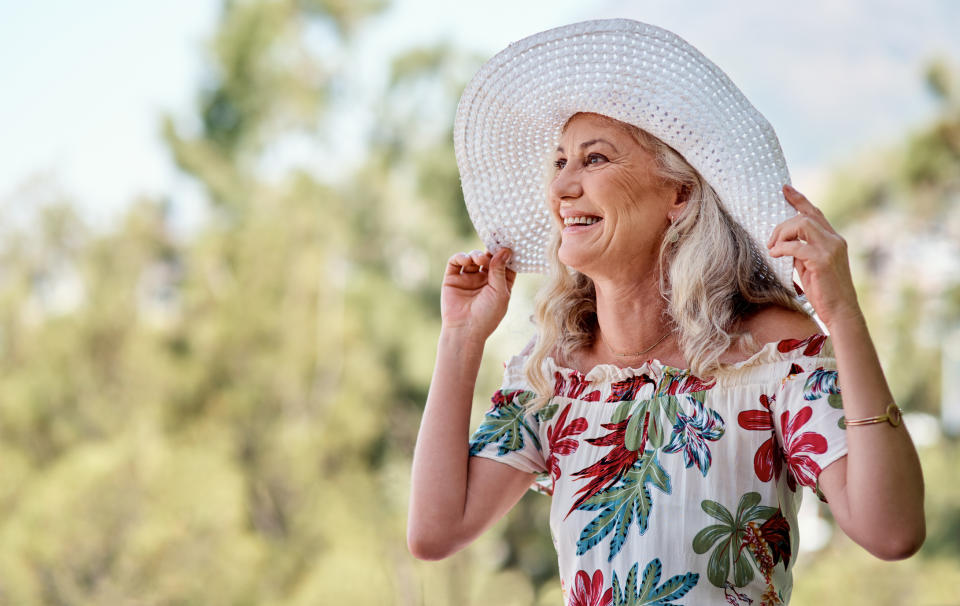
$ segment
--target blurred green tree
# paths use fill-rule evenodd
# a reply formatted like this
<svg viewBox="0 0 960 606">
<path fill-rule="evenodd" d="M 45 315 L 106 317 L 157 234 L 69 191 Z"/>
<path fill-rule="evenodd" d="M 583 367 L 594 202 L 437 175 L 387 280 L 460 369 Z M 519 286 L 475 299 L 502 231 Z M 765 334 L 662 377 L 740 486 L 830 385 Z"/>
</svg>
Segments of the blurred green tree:
<svg viewBox="0 0 960 606">
<path fill-rule="evenodd" d="M 960 87 L 957 83 L 957 71 L 944 59 L 931 63 L 925 80 L 940 109 L 932 123 L 907 136 L 903 142 L 856 160 L 852 165 L 838 169 L 824 205 L 826 213 L 848 239 L 859 294 L 896 397 L 906 409 L 939 414 L 941 396 L 941 345 L 945 336 L 960 333 L 960 183 Z"/>
<path fill-rule="evenodd" d="M 208 80 L 200 92 L 195 119 L 164 120 L 163 131 L 177 165 L 200 184 L 212 203 L 209 222 L 186 239 L 172 233 L 168 204 L 161 200 L 138 200 L 115 229 L 93 234 L 61 200 L 45 200 L 35 225 L 7 237 L 0 247 L 3 263 L 0 449 L 6 481 L 0 493 L 0 604 L 306 604 L 329 603 L 465 604 L 481 599 L 480 590 L 493 584 L 505 591 L 502 603 L 527 604 L 534 591 L 524 574 L 499 570 L 504 559 L 496 534 L 444 564 L 416 563 L 404 547 L 410 457 L 433 363 L 440 275 L 446 257 L 473 237 L 463 208 L 450 140 L 454 100 L 477 61 L 448 47 L 415 50 L 395 60 L 387 92 L 376 111 L 367 160 L 352 174 L 332 182 L 301 168 L 267 169 L 278 148 L 299 137 L 322 149 L 340 93 L 355 75 L 337 58 L 363 24 L 384 8 L 383 2 L 240 0 L 224 2 L 221 22 L 211 44 Z M 481 391 L 492 392 L 499 377 L 487 370 Z"/>
<path fill-rule="evenodd" d="M 406 551 L 404 540 L 410 458 L 433 365 L 441 272 L 450 253 L 478 246 L 463 205 L 450 134 L 456 98 L 481 59 L 448 45 L 413 49 L 392 59 L 388 80 L 374 108 L 363 162 L 335 180 L 274 160 L 291 140 L 325 152 L 343 93 L 357 78 L 341 57 L 386 5 L 380 0 L 227 0 L 209 50 L 209 69 L 192 116 L 165 119 L 163 132 L 176 163 L 202 187 L 211 202 L 210 220 L 187 238 L 174 232 L 167 200 L 136 200 L 118 225 L 102 233 L 88 228 L 61 193 L 41 186 L 19 200 L 39 210 L 27 226 L 0 222 L 0 518 L 0 604 L 251 604 L 559 604 L 555 557 L 547 529 L 549 499 L 532 494 L 477 543 L 443 563 L 418 563 Z M 939 291 L 886 280 L 899 250 L 894 239 L 881 246 L 868 238 L 871 221 L 895 221 L 920 239 L 931 233 L 957 238 L 958 102 L 951 69 L 937 66 L 928 79 L 942 100 L 942 119 L 895 151 L 836 186 L 830 215 L 849 232 L 856 263 L 865 267 L 863 293 L 897 392 L 915 410 L 931 410 L 939 390 L 934 340 L 916 339 L 916 332 L 956 326 L 960 287 L 946 280 Z M 929 482 L 930 542 L 911 564 L 882 567 L 837 540 L 798 574 L 797 603 L 853 602 L 845 575 L 883 571 L 899 601 L 934 604 L 960 556 L 954 537 L 960 521 L 954 488 Z M 499 381 L 498 368 L 514 347 L 498 336 L 490 341 L 473 411 L 477 421 Z M 924 451 L 930 473 L 946 474 L 960 462 L 955 447 Z M 528 299 L 532 284 L 520 281 L 513 307 Z"/>
<path fill-rule="evenodd" d="M 960 133 L 960 89 L 957 68 L 944 59 L 933 62 L 927 73 L 927 84 L 939 106 L 938 116 L 928 125 L 905 137 L 904 141 L 835 170 L 835 179 L 824 205 L 827 216 L 847 239 L 859 296 L 895 396 L 906 410 L 939 415 L 944 388 L 950 390 L 960 377 L 941 377 L 943 346 L 949 336 L 960 334 Z M 939 429 L 913 425 L 914 438 L 930 442 L 919 448 L 926 481 L 927 540 L 921 551 L 907 562 L 887 563 L 874 559 L 838 532 L 824 550 L 798 559 L 794 604 L 840 603 L 853 605 L 948 604 L 956 601 L 955 588 L 960 586 L 960 514 L 956 483 L 949 480 L 960 463 L 960 451 L 955 437 L 937 436 Z"/>
</svg>

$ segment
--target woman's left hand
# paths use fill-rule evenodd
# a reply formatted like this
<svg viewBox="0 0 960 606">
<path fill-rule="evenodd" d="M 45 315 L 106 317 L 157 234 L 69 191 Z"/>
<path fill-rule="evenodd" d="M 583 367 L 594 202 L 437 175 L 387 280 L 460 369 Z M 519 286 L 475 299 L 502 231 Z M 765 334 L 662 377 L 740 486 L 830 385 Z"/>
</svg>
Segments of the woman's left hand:
<svg viewBox="0 0 960 606">
<path fill-rule="evenodd" d="M 846 242 L 831 226 L 821 211 L 802 194 L 787 184 L 783 188 L 785 199 L 798 211 L 798 215 L 778 225 L 774 230 L 767 244 L 772 257 L 792 256 L 805 294 L 819 317 L 828 328 L 835 322 L 859 318 L 861 314 L 849 267 Z"/>
</svg>

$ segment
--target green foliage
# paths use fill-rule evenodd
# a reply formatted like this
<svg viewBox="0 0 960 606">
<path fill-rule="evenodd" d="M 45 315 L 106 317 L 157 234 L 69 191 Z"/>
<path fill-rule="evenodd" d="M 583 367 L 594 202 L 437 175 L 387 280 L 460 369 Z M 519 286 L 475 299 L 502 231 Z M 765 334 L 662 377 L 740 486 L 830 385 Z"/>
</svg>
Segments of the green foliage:
<svg viewBox="0 0 960 606">
<path fill-rule="evenodd" d="M 826 213 L 847 239 L 860 299 L 897 402 L 906 408 L 938 415 L 944 386 L 955 384 L 957 377 L 941 377 L 941 346 L 945 337 L 960 330 L 960 285 L 948 269 L 960 266 L 960 258 L 948 246 L 926 251 L 931 242 L 956 242 L 960 236 L 960 100 L 956 68 L 943 60 L 931 64 L 926 81 L 941 107 L 939 114 L 929 125 L 906 137 L 902 143 L 839 171 L 827 200 Z M 793 604 L 843 603 L 852 605 L 943 604 L 957 600 L 953 588 L 960 586 L 957 563 L 960 559 L 960 516 L 956 483 L 949 481 L 960 461 L 955 440 L 949 440 L 920 451 L 926 483 L 927 540 L 921 552 L 906 562 L 888 563 L 875 559 L 838 532 L 828 547 L 815 555 L 798 558 Z"/>
<path fill-rule="evenodd" d="M 955 443 L 920 450 L 920 456 L 927 484 L 926 494 L 927 540 L 919 554 L 903 562 L 884 562 L 870 555 L 839 532 L 825 549 L 814 554 L 800 555 L 795 568 L 795 583 L 791 604 L 797 606 L 810 606 L 834 603 L 856 606 L 899 606 L 904 605 L 931 606 L 956 603 L 956 588 L 960 586 L 960 541 L 957 537 L 960 526 L 960 485 L 952 479 L 960 462 L 960 451 Z"/>
<path fill-rule="evenodd" d="M 321 142 L 327 113 L 346 73 L 310 37 L 326 35 L 328 45 L 340 46 L 382 2 L 253 0 L 227 2 L 211 47 L 209 77 L 198 98 L 196 128 L 165 119 L 164 133 L 178 165 L 202 185 L 214 205 L 211 221 L 187 240 L 172 235 L 166 204 L 148 199 L 135 203 L 115 228 L 98 234 L 84 227 L 70 207 L 55 200 L 39 208 L 34 226 L 7 234 L 0 244 L 0 455 L 5 479 L 0 485 L 0 604 L 466 604 L 488 600 L 487 586 L 503 589 L 498 603 L 524 605 L 535 599 L 527 574 L 497 570 L 502 563 L 532 569 L 538 581 L 554 580 L 555 568 L 543 499 L 517 509 L 542 524 L 514 531 L 506 543 L 493 534 L 444 564 L 416 563 L 406 550 L 404 539 L 410 459 L 433 363 L 440 275 L 451 252 L 471 248 L 446 121 L 430 134 L 425 114 L 384 115 L 373 138 L 366 163 L 334 185 L 299 170 L 268 179 L 260 173 L 263 159 L 293 133 Z M 433 74 L 434 67 L 463 60 L 437 51 L 435 64 L 397 74 L 385 100 L 413 92 L 451 117 L 460 82 Z M 485 369 L 478 391 L 492 393 L 499 376 Z"/>
<path fill-rule="evenodd" d="M 478 247 L 463 206 L 449 131 L 458 92 L 479 61 L 449 46 L 415 49 L 393 61 L 391 80 L 377 107 L 365 162 L 333 184 L 299 169 L 265 177 L 263 160 L 293 134 L 321 145 L 347 73 L 336 57 L 368 18 L 384 8 L 382 0 L 234 0 L 225 2 L 221 22 L 209 48 L 209 69 L 191 120 L 164 119 L 163 132 L 178 166 L 204 188 L 212 204 L 212 219 L 188 239 L 173 234 L 164 200 L 136 200 L 116 227 L 96 233 L 58 196 L 36 207 L 34 222 L 18 231 L 4 220 L 0 257 L 0 604 L 294 605 L 321 604 L 559 604 L 555 552 L 547 529 L 550 500 L 536 495 L 522 500 L 506 519 L 462 552 L 442 563 L 415 562 L 404 541 L 410 459 L 432 369 L 438 326 L 439 282 L 449 254 Z M 838 543 L 798 575 L 797 604 L 810 595 L 831 603 L 850 583 L 836 572 L 882 569 L 884 582 L 898 578 L 897 594 L 947 601 L 936 580 L 955 578 L 959 497 L 948 483 L 928 481 L 929 541 L 921 555 L 905 565 L 881 565 Z M 944 125 L 917 139 L 916 168 L 890 170 L 848 186 L 846 216 L 857 217 L 904 206 L 903 197 L 919 191 L 931 222 L 943 217 L 955 192 L 955 117 L 945 112 Z M 904 293 L 897 306 L 892 340 L 914 357 L 893 383 L 919 400 L 936 397 L 935 363 L 926 350 L 909 347 L 923 293 Z M 648 565 L 638 586 L 638 567 L 623 585 L 623 599 L 664 597 L 676 589 Z M 493 338 L 477 387 L 476 420 L 499 381 L 499 363 L 509 352 L 498 348 Z M 960 464 L 953 449 L 923 453 L 930 477 L 946 477 Z M 960 297 L 954 286 L 937 321 L 957 321 Z M 520 281 L 515 298 L 530 296 Z"/>
<path fill-rule="evenodd" d="M 910 409 L 938 413 L 941 387 L 939 343 L 942 335 L 960 330 L 960 307 L 955 293 L 959 287 L 952 269 L 960 265 L 956 251 L 949 247 L 960 238 L 960 103 L 955 73 L 944 60 L 931 65 L 927 81 L 940 103 L 940 112 L 931 124 L 906 137 L 903 142 L 839 171 L 824 205 L 827 216 L 847 239 L 860 298 L 898 402 Z"/>
</svg>

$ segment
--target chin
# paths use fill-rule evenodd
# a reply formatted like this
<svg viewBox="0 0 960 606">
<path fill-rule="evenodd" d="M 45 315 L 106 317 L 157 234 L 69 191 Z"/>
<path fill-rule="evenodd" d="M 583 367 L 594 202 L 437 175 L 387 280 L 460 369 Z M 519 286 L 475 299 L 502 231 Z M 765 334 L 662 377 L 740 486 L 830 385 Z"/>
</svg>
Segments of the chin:
<svg viewBox="0 0 960 606">
<path fill-rule="evenodd" d="M 587 255 L 581 252 L 564 251 L 562 245 L 558 253 L 558 258 L 561 264 L 567 267 L 575 270 L 581 273 L 585 273 L 583 269 L 590 265 L 591 258 Z"/>
</svg>

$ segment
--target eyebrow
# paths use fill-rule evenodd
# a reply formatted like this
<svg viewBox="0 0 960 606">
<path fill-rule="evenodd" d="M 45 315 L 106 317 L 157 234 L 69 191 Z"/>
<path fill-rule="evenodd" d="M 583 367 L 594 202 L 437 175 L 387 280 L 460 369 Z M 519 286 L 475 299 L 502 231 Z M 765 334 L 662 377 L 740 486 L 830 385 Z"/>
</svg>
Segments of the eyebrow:
<svg viewBox="0 0 960 606">
<path fill-rule="evenodd" d="M 611 147 L 615 152 L 619 153 L 617 149 L 613 144 L 606 140 L 600 138 L 596 138 L 584 142 L 579 145 L 581 150 L 585 149 L 597 143 L 604 143 Z M 558 152 L 564 152 L 563 148 L 559 145 L 556 150 Z"/>
</svg>

